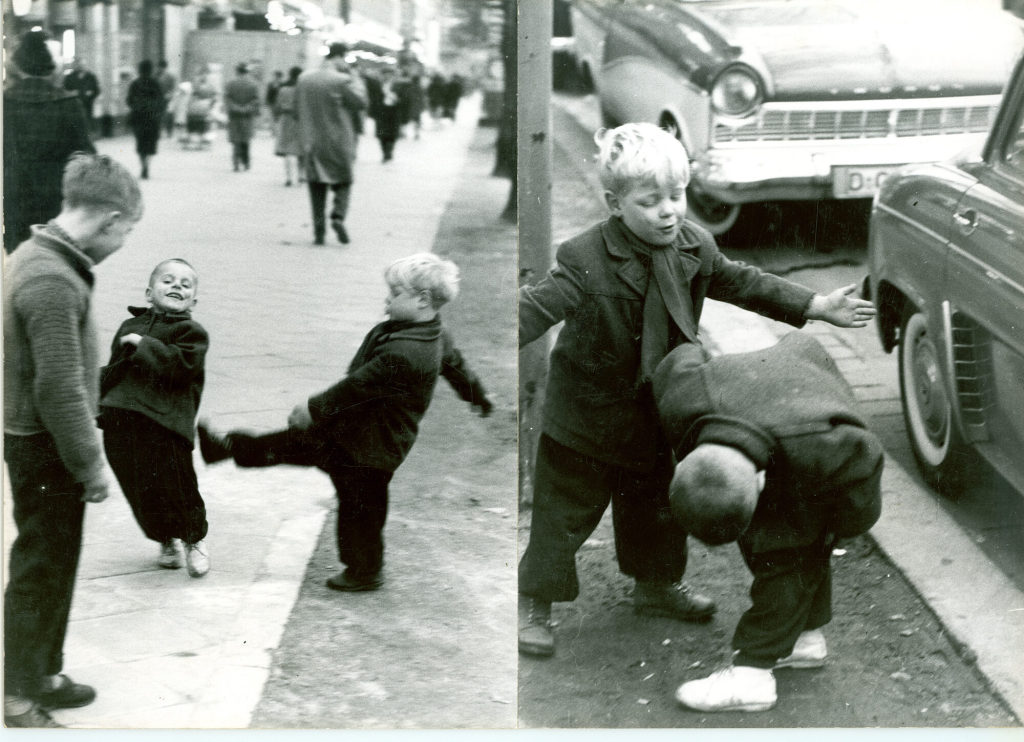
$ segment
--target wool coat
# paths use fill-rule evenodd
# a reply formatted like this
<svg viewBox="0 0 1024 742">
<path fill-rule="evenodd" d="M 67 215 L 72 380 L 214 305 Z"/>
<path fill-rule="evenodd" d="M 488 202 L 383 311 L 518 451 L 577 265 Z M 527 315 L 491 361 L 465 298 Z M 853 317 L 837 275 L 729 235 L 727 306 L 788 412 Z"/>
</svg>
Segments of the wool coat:
<svg viewBox="0 0 1024 742">
<path fill-rule="evenodd" d="M 260 110 L 260 94 L 257 84 L 247 76 L 240 76 L 231 80 L 226 84 L 224 92 L 224 105 L 228 117 L 227 134 L 229 142 L 243 144 L 249 142 L 253 135 L 253 123 Z"/>
<path fill-rule="evenodd" d="M 43 224 L 61 211 L 63 171 L 73 152 L 82 151 L 91 153 L 95 151 L 88 134 L 88 127 L 82 106 L 75 92 L 58 88 L 50 78 L 26 76 L 13 82 L 3 93 L 3 213 L 5 250 L 10 254 L 18 244 L 31 237 L 31 224 Z"/>
<path fill-rule="evenodd" d="M 314 182 L 345 185 L 353 182 L 358 127 L 355 120 L 367 106 L 365 86 L 360 75 L 356 73 L 348 74 L 337 71 L 330 60 L 325 60 L 321 69 L 302 73 L 296 84 L 296 108 L 299 125 L 299 133 L 308 180 Z"/>
<path fill-rule="evenodd" d="M 476 406 L 486 403 L 486 395 L 482 383 L 466 364 L 436 316 L 428 322 L 386 321 L 371 329 L 350 363 L 347 375 L 335 385 L 309 399 L 308 405 L 313 421 L 310 433 L 345 451 L 355 464 L 393 472 L 406 457 L 416 438 L 419 424 L 431 400 L 438 376 L 442 375 L 461 398 Z"/>
<path fill-rule="evenodd" d="M 848 537 L 866 532 L 878 519 L 881 507 L 880 480 L 884 459 L 881 443 L 869 429 L 852 391 L 826 350 L 812 336 L 794 331 L 768 349 L 705 359 L 700 347 L 678 347 L 661 362 L 653 377 L 653 392 L 666 435 L 680 459 L 700 443 L 715 443 L 738 448 L 766 473 L 766 481 L 751 523 L 739 542 L 753 554 L 809 546 L 831 536 Z"/>
<path fill-rule="evenodd" d="M 113 339 L 110 361 L 100 372 L 101 428 L 103 407 L 137 411 L 193 443 L 195 422 L 205 380 L 204 363 L 209 344 L 208 333 L 187 313 L 164 314 L 145 307 L 128 307 L 132 317 L 121 324 Z M 132 332 L 143 336 L 138 346 L 122 343 L 120 338 Z"/>
<path fill-rule="evenodd" d="M 611 218 L 562 244 L 557 250 L 556 265 L 540 282 L 521 288 L 519 298 L 519 346 L 539 338 L 548 328 L 564 320 L 550 357 L 542 431 L 562 444 L 601 461 L 641 472 L 653 468 L 662 441 L 655 406 L 648 387 L 638 385 L 644 302 L 649 275 L 647 263 L 628 245 L 622 243 L 611 226 Z M 804 325 L 804 313 L 814 294 L 808 289 L 743 263 L 731 261 L 719 252 L 709 232 L 687 221 L 677 242 L 670 247 L 678 261 L 678 274 L 683 277 L 682 296 L 689 316 L 681 319 L 683 340 L 696 343 L 700 317 L 705 297 L 728 302 L 796 326 Z"/>
</svg>

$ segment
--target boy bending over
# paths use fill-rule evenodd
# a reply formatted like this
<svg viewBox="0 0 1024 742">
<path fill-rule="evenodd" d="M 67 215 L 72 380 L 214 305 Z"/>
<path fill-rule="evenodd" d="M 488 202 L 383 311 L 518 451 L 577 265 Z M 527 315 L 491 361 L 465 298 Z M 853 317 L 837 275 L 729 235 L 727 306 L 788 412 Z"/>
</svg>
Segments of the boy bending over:
<svg viewBox="0 0 1024 742">
<path fill-rule="evenodd" d="M 699 346 L 681 346 L 666 357 L 654 374 L 653 389 L 663 427 L 679 458 L 669 491 L 674 516 L 695 536 L 711 546 L 736 541 L 753 576 L 750 608 L 741 618 L 732 639 L 733 664 L 703 679 L 682 683 L 676 697 L 686 707 L 702 711 L 764 711 L 774 706 L 777 699 L 773 668 L 821 668 L 828 650 L 820 628 L 831 620 L 831 577 L 829 559 L 837 539 L 865 533 L 881 515 L 880 480 L 884 459 L 881 443 L 868 428 L 850 388 L 823 347 L 809 335 L 793 332 L 769 349 L 706 359 Z"/>
</svg>

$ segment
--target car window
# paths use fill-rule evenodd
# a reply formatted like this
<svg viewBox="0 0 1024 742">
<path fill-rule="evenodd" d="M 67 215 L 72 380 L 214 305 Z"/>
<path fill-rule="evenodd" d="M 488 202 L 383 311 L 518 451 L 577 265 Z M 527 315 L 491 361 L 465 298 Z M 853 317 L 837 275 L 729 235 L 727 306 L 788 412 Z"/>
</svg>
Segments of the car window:
<svg viewBox="0 0 1024 742">
<path fill-rule="evenodd" d="M 1017 113 L 1017 121 L 1014 127 L 1011 129 L 1012 133 L 1007 144 L 1004 157 L 1005 162 L 1009 165 L 1021 175 L 1024 176 L 1024 116 L 1022 116 L 1023 110 Z"/>
</svg>

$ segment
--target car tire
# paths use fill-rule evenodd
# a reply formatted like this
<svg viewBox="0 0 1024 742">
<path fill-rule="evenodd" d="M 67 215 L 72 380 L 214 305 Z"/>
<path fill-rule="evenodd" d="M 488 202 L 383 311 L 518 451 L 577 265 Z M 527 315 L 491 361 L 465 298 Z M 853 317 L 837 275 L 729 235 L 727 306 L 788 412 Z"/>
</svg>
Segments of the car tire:
<svg viewBox="0 0 1024 742">
<path fill-rule="evenodd" d="M 903 314 L 899 343 L 898 358 L 899 379 L 903 414 L 912 451 L 919 468 L 926 481 L 943 495 L 954 499 L 961 493 L 975 456 L 958 431 L 953 416 L 953 409 L 946 390 L 939 351 L 929 330 L 926 316 L 911 305 Z"/>
</svg>

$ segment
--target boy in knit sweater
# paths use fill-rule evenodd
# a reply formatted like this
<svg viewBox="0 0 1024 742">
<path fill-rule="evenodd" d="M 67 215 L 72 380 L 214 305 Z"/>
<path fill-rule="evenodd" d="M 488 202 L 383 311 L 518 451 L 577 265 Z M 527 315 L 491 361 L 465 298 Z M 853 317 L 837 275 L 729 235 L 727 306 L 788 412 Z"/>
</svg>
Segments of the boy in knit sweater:
<svg viewBox="0 0 1024 742">
<path fill-rule="evenodd" d="M 736 540 L 753 577 L 750 609 L 741 617 L 732 639 L 732 664 L 705 678 L 683 683 L 676 697 L 686 707 L 702 711 L 763 711 L 777 703 L 774 669 L 822 667 L 828 652 L 821 628 L 831 620 L 831 579 L 829 557 L 837 539 L 863 534 L 879 519 L 881 505 L 880 482 L 884 459 L 881 443 L 868 428 L 851 389 L 824 348 L 810 335 L 794 331 L 771 348 L 707 359 L 699 345 L 681 345 L 662 361 L 653 375 L 653 393 L 668 440 L 679 458 L 670 487 L 671 510 L 693 535 L 712 546 Z"/>
<path fill-rule="evenodd" d="M 4 336 L 4 458 L 7 463 L 17 535 L 11 548 L 4 608 L 4 720 L 7 727 L 57 727 L 45 709 L 85 706 L 95 700 L 95 689 L 62 676 L 63 648 L 81 546 L 85 502 L 102 502 L 107 496 L 110 479 L 96 429 L 99 359 L 91 306 L 94 266 L 119 249 L 143 212 L 139 185 L 124 167 L 105 156 L 77 155 L 67 164 L 62 184 L 63 201 L 60 213 L 45 225 L 34 225 L 32 234 L 6 262 L 3 298 Z"/>
<path fill-rule="evenodd" d="M 384 271 L 389 293 L 384 302 L 388 319 L 370 330 L 348 367 L 348 373 L 339 382 L 296 406 L 288 418 L 288 428 L 259 436 L 236 430 L 219 437 L 200 422 L 198 432 L 202 456 L 208 464 L 231 457 L 241 467 L 263 467 L 281 464 L 318 467 L 331 477 L 337 496 L 337 547 L 339 560 L 347 568 L 326 580 L 327 588 L 346 592 L 375 590 L 381 586 L 384 549 L 383 531 L 387 514 L 389 481 L 415 442 L 419 423 L 428 408 L 439 374 L 444 377 L 460 397 L 486 417 L 493 408 L 479 379 L 469 370 L 441 322 L 439 310 L 457 294 L 458 270 L 453 263 L 430 253 L 418 253 L 396 261 Z"/>
<path fill-rule="evenodd" d="M 109 364 L 101 370 L 100 426 L 104 431 L 104 446 L 110 463 L 144 535 L 161 544 L 159 566 L 170 569 L 183 567 L 183 542 L 189 575 L 200 578 L 209 571 L 209 561 L 204 539 L 208 531 L 205 504 L 199 492 L 192 456 L 195 422 L 204 382 L 204 361 L 208 346 L 208 334 L 190 315 L 197 300 L 198 277 L 192 265 L 178 258 L 161 261 L 152 272 L 145 293 L 150 308 L 128 307 L 132 317 L 125 321 L 115 334 Z"/>
</svg>

